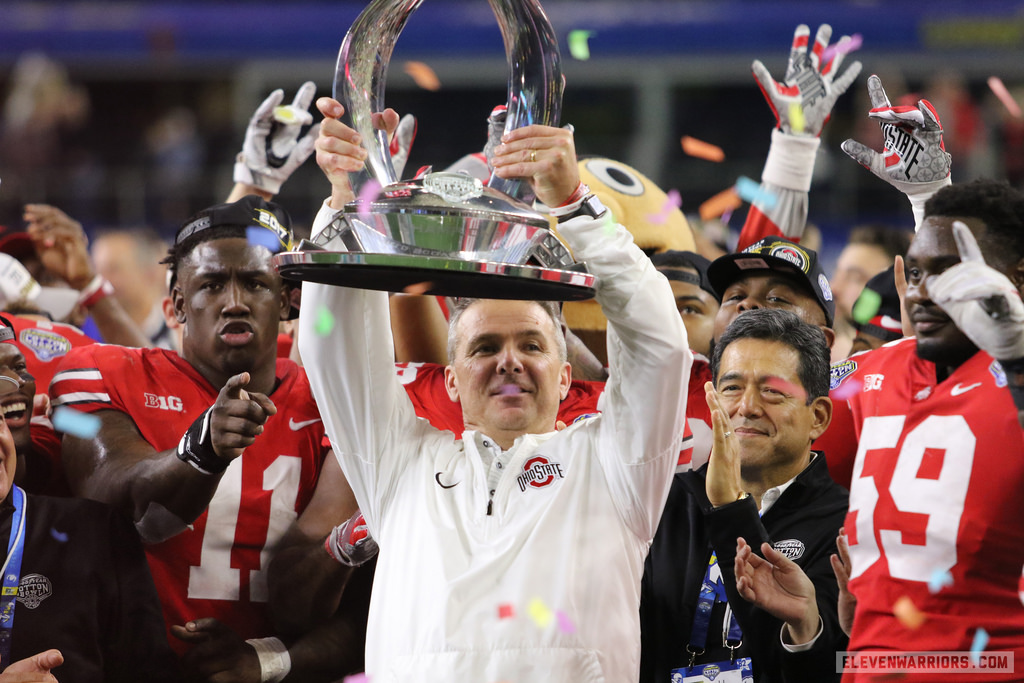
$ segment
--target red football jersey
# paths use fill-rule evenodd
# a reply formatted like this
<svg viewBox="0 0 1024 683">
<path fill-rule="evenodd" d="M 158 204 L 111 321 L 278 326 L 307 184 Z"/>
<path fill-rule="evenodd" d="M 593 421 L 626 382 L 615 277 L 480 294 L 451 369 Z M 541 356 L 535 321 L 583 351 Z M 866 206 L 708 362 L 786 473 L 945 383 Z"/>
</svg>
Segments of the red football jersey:
<svg viewBox="0 0 1024 683">
<path fill-rule="evenodd" d="M 25 358 L 28 371 L 36 381 L 37 393 L 48 393 L 48 388 L 62 358 L 73 348 L 95 344 L 94 340 L 72 325 L 28 318 L 4 313 L 4 317 L 10 321 L 16 333 L 15 343 Z"/>
<path fill-rule="evenodd" d="M 185 531 L 164 542 L 145 548 L 168 626 L 201 617 L 215 617 L 235 630 L 243 639 L 273 635 L 267 608 L 266 568 L 278 542 L 312 496 L 327 449 L 322 445 L 324 430 L 304 371 L 289 360 L 277 359 L 277 387 L 270 397 L 279 411 L 267 421 L 264 432 L 226 470 L 207 510 Z M 219 391 L 176 353 L 160 349 L 132 349 L 116 346 L 96 345 L 75 350 L 65 358 L 52 385 L 55 405 L 66 405 L 84 412 L 118 410 L 131 416 L 144 439 L 159 451 L 176 448 L 183 434 L 198 416 L 215 402 Z M 180 653 L 189 647 L 169 635 L 170 642 Z"/>
<path fill-rule="evenodd" d="M 837 384 L 854 388 L 848 399 L 859 441 L 845 526 L 850 544 L 852 571 L 849 587 L 858 600 L 850 650 L 970 651 L 977 628 L 984 628 L 990 638 L 986 651 L 1014 651 L 1018 669 L 1024 670 L 1024 610 L 1017 592 L 1024 556 L 1024 438 L 1002 369 L 987 353 L 977 353 L 940 384 L 936 382 L 935 364 L 917 358 L 914 339 L 906 339 L 854 358 Z M 927 619 L 922 626 L 910 629 L 894 615 L 893 606 L 905 596 Z M 1020 674 L 989 675 L 977 680 L 1020 680 Z"/>
</svg>

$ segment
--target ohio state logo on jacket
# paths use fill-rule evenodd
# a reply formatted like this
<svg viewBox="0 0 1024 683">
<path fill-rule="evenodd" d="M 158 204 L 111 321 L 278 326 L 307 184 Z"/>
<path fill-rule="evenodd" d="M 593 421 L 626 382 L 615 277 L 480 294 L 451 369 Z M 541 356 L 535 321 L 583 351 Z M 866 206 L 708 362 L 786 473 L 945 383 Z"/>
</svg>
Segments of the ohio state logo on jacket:
<svg viewBox="0 0 1024 683">
<path fill-rule="evenodd" d="M 521 492 L 526 491 L 527 487 L 538 488 L 546 487 L 557 479 L 564 479 L 561 463 L 549 460 L 546 456 L 538 455 L 525 461 L 523 472 L 516 478 Z"/>
</svg>

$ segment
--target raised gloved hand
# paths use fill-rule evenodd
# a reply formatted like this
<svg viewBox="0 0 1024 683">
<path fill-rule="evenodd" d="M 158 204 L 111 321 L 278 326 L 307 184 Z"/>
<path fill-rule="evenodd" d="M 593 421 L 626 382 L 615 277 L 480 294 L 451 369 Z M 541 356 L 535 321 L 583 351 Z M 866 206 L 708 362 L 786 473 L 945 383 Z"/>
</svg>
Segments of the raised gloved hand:
<svg viewBox="0 0 1024 683">
<path fill-rule="evenodd" d="M 234 182 L 247 184 L 271 194 L 277 194 L 284 182 L 312 153 L 319 129 L 319 124 L 312 125 L 313 118 L 308 110 L 316 91 L 316 85 L 308 80 L 299 88 L 291 105 L 278 110 L 284 97 L 283 90 L 278 89 L 272 92 L 257 109 L 250 120 L 246 133 L 242 151 L 237 157 L 234 169 Z M 310 126 L 301 138 L 302 128 Z"/>
<path fill-rule="evenodd" d="M 327 538 L 325 545 L 326 550 L 334 559 L 343 564 L 352 567 L 358 567 L 374 557 L 378 551 L 378 546 L 375 540 L 370 536 L 361 512 L 357 511 L 354 515 L 342 524 L 334 528 Z"/>
<path fill-rule="evenodd" d="M 917 225 L 923 220 L 925 201 L 941 188 L 950 184 L 951 157 L 945 150 L 942 138 L 942 129 L 938 114 L 930 102 L 922 99 L 914 106 L 892 106 L 877 75 L 868 77 L 867 85 L 872 106 L 869 116 L 879 121 L 885 140 L 883 153 L 879 153 L 857 141 L 848 139 L 841 144 L 843 151 L 878 177 L 897 188 L 909 197 L 913 206 Z"/>
<path fill-rule="evenodd" d="M 953 224 L 953 233 L 962 261 L 941 273 L 928 277 L 926 284 L 929 297 L 951 317 L 959 329 L 977 346 L 999 360 L 1014 360 L 1024 358 L 1024 306 L 1019 293 L 1007 276 L 987 265 L 974 236 L 964 223 L 956 220 Z"/>
<path fill-rule="evenodd" d="M 838 97 L 845 92 L 863 68 L 859 61 L 853 62 L 839 78 L 835 78 L 847 52 L 844 47 L 852 39 L 843 35 L 838 44 L 834 56 L 822 63 L 822 56 L 832 35 L 831 25 L 824 24 L 819 27 L 813 48 L 808 53 L 809 26 L 801 24 L 796 28 L 784 81 L 780 83 L 774 80 L 768 70 L 759 59 L 752 63 L 753 74 L 776 118 L 779 129 L 785 133 L 813 137 L 819 136 Z"/>
</svg>

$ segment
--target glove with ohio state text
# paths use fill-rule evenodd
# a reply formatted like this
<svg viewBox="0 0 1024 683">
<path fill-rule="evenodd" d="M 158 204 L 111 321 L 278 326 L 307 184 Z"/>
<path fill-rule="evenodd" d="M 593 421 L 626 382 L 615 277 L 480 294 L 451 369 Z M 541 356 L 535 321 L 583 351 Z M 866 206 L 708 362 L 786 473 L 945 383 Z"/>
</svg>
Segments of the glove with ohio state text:
<svg viewBox="0 0 1024 683">
<path fill-rule="evenodd" d="M 951 157 L 945 150 L 938 113 L 928 100 L 919 100 L 916 106 L 892 106 L 877 75 L 868 77 L 867 85 L 872 106 L 869 116 L 879 122 L 884 136 L 884 151 L 880 153 L 852 139 L 847 139 L 841 146 L 844 152 L 874 174 L 907 195 L 913 207 L 917 226 L 921 224 L 924 214 L 924 204 L 936 191 L 950 184 Z"/>
<path fill-rule="evenodd" d="M 354 515 L 342 524 L 334 528 L 326 540 L 325 547 L 327 551 L 334 559 L 343 564 L 352 567 L 358 567 L 373 558 L 378 552 L 378 546 L 375 540 L 370 536 L 361 512 L 357 511 Z"/>
<path fill-rule="evenodd" d="M 862 69 L 860 61 L 853 62 L 840 77 L 835 78 L 847 52 L 846 45 L 852 41 L 848 36 L 842 36 L 832 57 L 822 59 L 832 33 L 831 25 L 824 24 L 819 27 L 813 46 L 808 52 L 809 28 L 803 23 L 796 28 L 784 81 L 778 83 L 759 59 L 752 63 L 753 74 L 776 118 L 779 129 L 788 134 L 813 137 L 819 136 L 838 97 L 846 91 Z"/>
<path fill-rule="evenodd" d="M 930 276 L 926 282 L 929 297 L 951 317 L 959 329 L 977 346 L 998 360 L 1015 360 L 1024 358 L 1024 304 L 1018 291 L 1006 275 L 987 265 L 975 238 L 968 227 L 960 221 L 953 221 L 953 233 L 962 261 L 938 275 Z"/>
<path fill-rule="evenodd" d="M 292 104 L 275 112 L 280 106 L 284 96 L 283 90 L 276 89 L 262 102 L 253 115 L 247 128 L 242 151 L 236 158 L 233 178 L 236 183 L 248 184 L 271 194 L 277 194 L 283 184 L 290 176 L 312 153 L 319 129 L 319 124 L 312 124 L 313 118 L 308 110 L 317 89 L 313 82 L 307 81 L 298 89 Z M 306 133 L 302 136 L 302 130 L 307 127 Z"/>
</svg>

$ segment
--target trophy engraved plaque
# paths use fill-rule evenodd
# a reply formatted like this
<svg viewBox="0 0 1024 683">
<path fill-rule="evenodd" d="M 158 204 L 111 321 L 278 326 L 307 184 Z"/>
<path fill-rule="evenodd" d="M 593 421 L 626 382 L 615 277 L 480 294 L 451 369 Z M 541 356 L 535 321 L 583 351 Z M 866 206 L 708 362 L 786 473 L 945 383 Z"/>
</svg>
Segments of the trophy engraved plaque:
<svg viewBox="0 0 1024 683">
<path fill-rule="evenodd" d="M 315 246 L 304 242 L 305 250 L 278 254 L 274 262 L 283 277 L 357 288 L 400 291 L 414 287 L 417 293 L 509 299 L 583 300 L 594 296 L 594 278 L 583 263 L 575 262 L 568 248 L 550 228 L 548 218 L 521 200 L 521 182 L 492 176 L 486 184 L 466 174 L 438 172 L 407 180 L 397 179 L 385 131 L 374 129 L 370 115 L 383 110 L 386 74 L 393 48 L 410 15 L 424 0 L 373 0 L 352 25 L 340 47 L 333 94 L 344 106 L 368 150 L 367 172 L 382 187 L 376 198 L 349 203 L 317 238 Z M 506 131 L 530 124 L 558 125 L 563 85 L 556 35 L 537 0 L 489 0 L 503 35 L 509 69 Z"/>
</svg>

